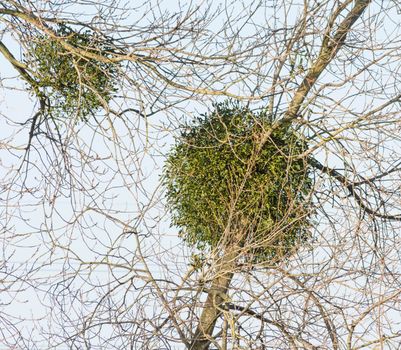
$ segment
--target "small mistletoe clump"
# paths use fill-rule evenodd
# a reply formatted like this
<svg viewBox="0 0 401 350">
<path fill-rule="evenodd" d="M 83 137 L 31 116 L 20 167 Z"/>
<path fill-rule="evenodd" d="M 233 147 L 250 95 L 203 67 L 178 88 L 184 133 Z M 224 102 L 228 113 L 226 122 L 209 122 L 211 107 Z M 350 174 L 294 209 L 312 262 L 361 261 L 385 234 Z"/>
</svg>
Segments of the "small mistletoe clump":
<svg viewBox="0 0 401 350">
<path fill-rule="evenodd" d="M 254 261 L 270 261 L 286 254 L 300 242 L 304 241 L 308 236 L 311 209 L 308 198 L 313 185 L 307 160 L 299 156 L 307 150 L 307 144 L 298 133 L 288 126 L 274 129 L 266 141 L 261 141 L 272 125 L 265 112 L 255 113 L 232 102 L 216 104 L 213 113 L 203 115 L 190 125 L 185 126 L 181 135 L 168 156 L 165 168 L 165 182 L 168 206 L 172 213 L 172 224 L 178 226 L 184 239 L 190 244 L 200 249 L 221 247 L 230 244 L 230 240 L 223 236 L 223 232 L 232 236 L 232 240 L 240 240 L 240 245 L 246 248 L 250 259 Z"/>
<path fill-rule="evenodd" d="M 109 61 L 111 57 L 110 50 L 112 46 L 105 40 L 100 39 L 90 31 L 79 33 L 64 25 L 60 25 L 56 31 L 57 39 L 41 35 L 32 42 L 28 53 L 25 57 L 25 61 L 33 72 L 37 83 L 33 88 L 35 93 L 46 100 L 48 111 L 53 117 L 60 118 L 76 117 L 84 121 L 109 102 L 116 90 L 117 82 L 116 75 L 119 64 Z M 103 59 L 90 58 L 85 54 L 94 54 Z M 62 43 L 70 45 L 73 50 L 67 50 Z"/>
</svg>

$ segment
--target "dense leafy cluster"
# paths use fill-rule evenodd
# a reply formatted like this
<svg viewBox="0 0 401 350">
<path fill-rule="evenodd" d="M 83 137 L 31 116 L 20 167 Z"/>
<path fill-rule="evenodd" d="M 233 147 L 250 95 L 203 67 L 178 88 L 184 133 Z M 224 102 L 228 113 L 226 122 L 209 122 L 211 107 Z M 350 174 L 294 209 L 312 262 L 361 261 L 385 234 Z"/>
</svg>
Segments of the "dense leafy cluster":
<svg viewBox="0 0 401 350">
<path fill-rule="evenodd" d="M 165 181 L 168 205 L 172 213 L 172 223 L 181 228 L 181 234 L 187 242 L 201 249 L 220 246 L 224 232 L 231 234 L 234 240 L 240 238 L 242 246 L 249 247 L 248 254 L 252 260 L 263 261 L 285 254 L 298 243 L 306 238 L 310 222 L 310 209 L 307 197 L 313 185 L 307 160 L 297 156 L 306 151 L 307 145 L 300 135 L 290 127 L 275 129 L 261 148 L 262 135 L 271 129 L 271 123 L 264 112 L 255 113 L 232 102 L 216 104 L 213 113 L 203 115 L 190 125 L 186 125 L 180 137 L 168 156 L 165 168 Z M 226 239 L 224 244 L 231 244 Z"/>
<path fill-rule="evenodd" d="M 33 87 L 36 94 L 46 98 L 49 111 L 54 117 L 76 117 L 85 120 L 105 104 L 109 102 L 116 89 L 116 73 L 118 68 L 115 62 L 106 62 L 110 57 L 110 46 L 108 42 L 100 39 L 89 31 L 79 33 L 62 24 L 56 31 L 57 36 L 62 39 L 58 40 L 45 36 L 40 36 L 32 42 L 25 60 L 35 74 L 37 85 Z M 88 58 L 79 53 L 79 49 L 85 52 L 99 55 L 107 60 L 99 60 L 95 58 Z M 74 48 L 73 50 L 68 50 L 61 44 L 60 40 Z"/>
</svg>

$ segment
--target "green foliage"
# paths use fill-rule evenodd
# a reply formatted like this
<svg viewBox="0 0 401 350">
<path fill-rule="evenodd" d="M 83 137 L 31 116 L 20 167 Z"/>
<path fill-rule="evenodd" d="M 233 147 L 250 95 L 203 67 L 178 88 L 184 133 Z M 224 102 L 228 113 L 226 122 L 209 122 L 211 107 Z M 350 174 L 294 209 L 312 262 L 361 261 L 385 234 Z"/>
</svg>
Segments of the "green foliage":
<svg viewBox="0 0 401 350">
<path fill-rule="evenodd" d="M 77 50 L 72 52 L 63 47 L 60 41 L 46 36 L 39 36 L 32 44 L 24 60 L 34 72 L 37 83 L 33 88 L 36 94 L 46 99 L 48 110 L 52 116 L 65 118 L 74 117 L 84 120 L 101 108 L 104 103 L 108 103 L 116 90 L 116 76 L 118 65 L 112 62 L 100 61 L 95 58 L 84 57 Z M 110 46 L 108 42 L 97 38 L 94 34 L 89 31 L 78 33 L 64 25 L 60 25 L 56 33 L 60 40 L 70 45 L 75 49 L 80 49 L 88 53 L 99 55 L 106 59 L 110 58 Z"/>
<path fill-rule="evenodd" d="M 261 148 L 261 135 L 271 128 L 271 122 L 264 112 L 254 113 L 236 103 L 227 102 L 215 105 L 212 113 L 203 115 L 190 125 L 186 125 L 180 137 L 168 156 L 165 168 L 165 182 L 168 207 L 172 213 L 172 224 L 180 227 L 182 236 L 188 243 L 200 249 L 219 247 L 223 244 L 230 244 L 230 238 L 222 241 L 223 232 L 228 232 L 232 240 L 241 240 L 240 244 L 249 248 L 248 257 L 255 261 L 266 261 L 285 254 L 298 243 L 306 239 L 310 221 L 310 209 L 307 197 L 313 185 L 307 160 L 297 157 L 307 149 L 307 143 L 290 127 L 275 129 Z"/>
</svg>

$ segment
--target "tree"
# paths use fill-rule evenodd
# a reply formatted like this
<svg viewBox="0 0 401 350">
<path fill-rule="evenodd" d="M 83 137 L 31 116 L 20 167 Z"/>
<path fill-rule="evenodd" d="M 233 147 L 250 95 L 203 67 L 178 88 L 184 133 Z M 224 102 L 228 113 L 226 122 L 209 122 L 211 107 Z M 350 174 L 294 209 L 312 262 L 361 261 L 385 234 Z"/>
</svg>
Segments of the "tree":
<svg viewBox="0 0 401 350">
<path fill-rule="evenodd" d="M 227 291 L 230 285 L 234 270 L 239 261 L 276 263 L 307 239 L 312 212 L 308 200 L 313 183 L 309 173 L 309 162 L 301 156 L 307 151 L 307 146 L 303 138 L 290 128 L 276 129 L 260 149 L 260 142 L 265 132 L 272 128 L 271 118 L 264 113 L 255 114 L 237 104 L 223 103 L 216 106 L 212 114 L 199 118 L 196 124 L 188 126 L 189 131 L 183 133 L 179 142 L 173 149 L 167 160 L 166 171 L 167 199 L 173 215 L 173 224 L 182 228 L 182 235 L 189 243 L 196 244 L 202 252 L 209 247 L 223 252 L 217 259 L 221 262 L 217 278 L 213 279 L 203 311 L 192 344 L 192 348 L 207 348 L 210 341 L 202 338 L 204 334 L 211 336 L 217 320 L 222 313 L 223 306 L 227 299 Z"/>
<path fill-rule="evenodd" d="M 285 2 L 275 1 L 186 4 L 148 1 L 134 7 L 107 0 L 100 2 L 9 1 L 0 5 L 2 27 L 0 49 L 5 65 L 1 73 L 3 97 L 10 109 L 2 108 L 2 227 L 1 298 L 2 345 L 8 348 L 117 348 L 150 349 L 169 348 L 206 349 L 397 349 L 400 337 L 399 304 L 399 175 L 400 86 L 398 68 L 401 55 L 398 1 L 377 2 L 366 0 Z M 233 227 L 264 237 L 267 231 L 289 239 L 280 252 L 278 242 L 241 236 L 233 240 Z M 270 193 L 255 188 L 259 178 L 276 189 Z M 221 193 L 212 191 L 223 178 Z M 33 111 L 22 110 L 22 99 Z M 265 228 L 251 230 L 254 221 Z M 236 107 L 223 107 L 230 98 Z M 202 165 L 210 158 L 210 171 Z M 278 171 L 269 166 L 276 159 Z M 196 199 L 178 192 L 183 189 Z M 186 243 L 179 237 L 180 226 Z"/>
</svg>

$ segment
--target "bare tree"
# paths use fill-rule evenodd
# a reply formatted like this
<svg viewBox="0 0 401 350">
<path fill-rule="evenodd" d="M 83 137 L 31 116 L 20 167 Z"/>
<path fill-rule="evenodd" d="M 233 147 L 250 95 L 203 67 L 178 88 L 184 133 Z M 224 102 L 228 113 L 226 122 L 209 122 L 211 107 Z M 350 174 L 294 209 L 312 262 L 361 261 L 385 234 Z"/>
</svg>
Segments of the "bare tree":
<svg viewBox="0 0 401 350">
<path fill-rule="evenodd" d="M 114 0 L 92 1 L 10 1 L 0 3 L 1 34 L 0 38 L 2 103 L 1 209 L 2 231 L 0 343 L 4 348 L 49 349 L 173 349 L 399 349 L 401 333 L 400 304 L 400 153 L 400 4 L 396 1 L 351 0 L 230 2 L 168 3 L 155 0 L 132 4 Z M 166 159 L 199 120 L 199 116 L 213 114 L 213 105 L 228 99 L 237 101 L 243 110 L 266 115 L 268 125 L 252 135 L 252 156 L 244 161 L 234 150 L 232 155 L 243 163 L 242 181 L 227 181 L 227 215 L 219 217 L 217 239 L 198 246 L 185 235 L 186 223 L 174 222 L 174 212 L 166 203 Z M 267 146 L 273 145 L 289 169 L 300 161 L 307 165 L 310 187 L 305 195 L 309 211 L 301 210 L 295 195 L 279 190 L 285 210 L 284 216 L 272 220 L 261 239 L 249 236 L 267 215 L 262 207 L 251 223 L 238 214 L 248 211 L 238 204 L 259 168 L 257 163 Z M 293 224 L 307 216 L 307 234 L 274 257 L 254 259 L 253 254 L 267 248 L 276 253 Z M 279 147 L 275 133 L 290 127 L 307 147 L 291 152 Z M 223 140 L 210 131 L 212 145 L 224 144 L 235 150 L 235 133 Z M 212 205 L 214 190 L 202 196 Z"/>
</svg>

